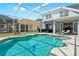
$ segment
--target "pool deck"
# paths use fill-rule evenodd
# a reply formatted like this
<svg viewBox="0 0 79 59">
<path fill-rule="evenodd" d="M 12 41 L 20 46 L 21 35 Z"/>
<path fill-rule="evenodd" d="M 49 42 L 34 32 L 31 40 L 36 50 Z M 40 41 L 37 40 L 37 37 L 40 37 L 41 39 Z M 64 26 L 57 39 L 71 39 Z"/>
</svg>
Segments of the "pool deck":
<svg viewBox="0 0 79 59">
<path fill-rule="evenodd" d="M 63 56 L 74 56 L 75 52 L 74 53 L 75 49 L 75 46 L 74 48 L 75 43 L 74 40 L 75 42 L 74 38 L 75 40 L 74 36 L 71 36 L 71 39 L 67 40 L 64 40 L 64 41 L 66 45 L 65 47 L 55 48 L 51 50 L 52 55 Z M 76 40 L 76 56 L 79 56 L 79 37 L 77 37 Z"/>
<path fill-rule="evenodd" d="M 62 35 L 49 33 L 35 33 L 31 34 L 27 34 L 29 35 L 40 34 L 47 34 L 52 35 L 59 36 L 63 37 L 61 36 L 68 37 L 70 38 L 65 38 L 65 40 L 64 41 L 67 46 L 58 48 L 53 48 L 51 51 L 51 57 L 52 55 L 55 56 L 53 55 L 62 56 L 74 56 L 74 43 L 75 35 Z M 77 37 L 76 40 L 77 38 L 76 43 L 76 49 L 77 53 L 76 53 L 78 57 L 79 55 L 79 36 L 77 35 L 75 36 Z M 3 40 L 7 38 L 16 37 L 20 37 L 25 36 L 27 35 L 18 36 L 20 35 L 13 35 L 15 36 L 2 37 L 0 37 L 0 40 Z"/>
</svg>

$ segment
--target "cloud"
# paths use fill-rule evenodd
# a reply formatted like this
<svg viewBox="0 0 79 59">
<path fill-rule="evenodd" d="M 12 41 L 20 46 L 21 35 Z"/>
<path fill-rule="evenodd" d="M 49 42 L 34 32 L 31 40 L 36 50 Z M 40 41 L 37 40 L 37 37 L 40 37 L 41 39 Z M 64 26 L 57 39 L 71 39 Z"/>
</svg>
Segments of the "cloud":
<svg viewBox="0 0 79 59">
<path fill-rule="evenodd" d="M 23 7 L 20 8 L 21 11 L 25 11 L 26 9 Z"/>
<path fill-rule="evenodd" d="M 21 11 L 25 11 L 26 9 L 23 7 L 19 7 L 20 12 Z M 19 8 L 15 7 L 12 9 L 16 10 Z"/>
<path fill-rule="evenodd" d="M 12 8 L 15 10 L 17 10 L 17 7 Z"/>
</svg>

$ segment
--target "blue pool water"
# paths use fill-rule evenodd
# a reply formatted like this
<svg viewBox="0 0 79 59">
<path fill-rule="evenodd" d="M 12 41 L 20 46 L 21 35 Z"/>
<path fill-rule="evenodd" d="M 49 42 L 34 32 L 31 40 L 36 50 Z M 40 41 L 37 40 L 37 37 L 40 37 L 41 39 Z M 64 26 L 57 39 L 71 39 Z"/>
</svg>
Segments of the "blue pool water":
<svg viewBox="0 0 79 59">
<path fill-rule="evenodd" d="M 51 49 L 57 47 L 63 47 L 64 45 L 65 44 L 61 41 L 63 40 L 58 37 L 55 37 L 47 35 L 39 34 L 40 35 L 37 34 L 35 35 L 30 35 L 22 37 L 9 38 L 5 40 L 1 41 L 0 42 L 0 56 L 49 56 L 50 54 Z"/>
</svg>

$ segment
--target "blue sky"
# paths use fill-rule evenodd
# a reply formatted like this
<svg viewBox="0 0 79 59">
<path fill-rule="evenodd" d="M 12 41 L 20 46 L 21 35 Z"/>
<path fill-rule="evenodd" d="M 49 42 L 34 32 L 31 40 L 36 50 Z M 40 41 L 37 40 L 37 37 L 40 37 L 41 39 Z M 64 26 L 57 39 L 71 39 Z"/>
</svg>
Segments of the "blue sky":
<svg viewBox="0 0 79 59">
<path fill-rule="evenodd" d="M 39 5 L 42 5 L 43 3 L 23 3 L 23 4 L 21 4 L 20 9 L 19 11 L 17 11 L 17 14 L 16 14 L 17 18 L 28 18 L 28 19 L 37 19 L 37 18 L 40 18 L 40 17 L 38 13 L 35 13 L 35 12 L 31 11 L 31 9 L 38 7 Z M 0 3 L 0 14 L 3 14 L 3 15 L 14 16 L 16 9 L 18 9 L 16 7 L 18 5 L 18 3 Z M 72 5 L 72 3 L 50 3 L 47 5 L 37 9 L 35 11 L 39 12 L 39 13 L 44 11 L 49 10 L 60 6 L 69 6 L 69 5 Z M 29 9 L 26 8 L 29 8 Z M 45 8 L 45 9 L 44 9 Z M 29 10 L 30 9 L 30 10 Z"/>
</svg>

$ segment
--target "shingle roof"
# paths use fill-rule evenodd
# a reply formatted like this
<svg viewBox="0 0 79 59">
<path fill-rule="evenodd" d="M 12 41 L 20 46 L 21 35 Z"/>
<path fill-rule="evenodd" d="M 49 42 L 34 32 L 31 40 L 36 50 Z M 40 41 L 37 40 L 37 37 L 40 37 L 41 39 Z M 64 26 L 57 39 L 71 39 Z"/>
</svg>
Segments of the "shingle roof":
<svg viewBox="0 0 79 59">
<path fill-rule="evenodd" d="M 74 9 L 79 9 L 79 3 L 74 3 L 76 4 L 73 4 L 67 7 L 76 8 Z"/>
<path fill-rule="evenodd" d="M 13 20 L 13 19 L 5 15 L 1 15 L 0 13 L 0 23 L 6 23 L 14 21 Z"/>
</svg>

